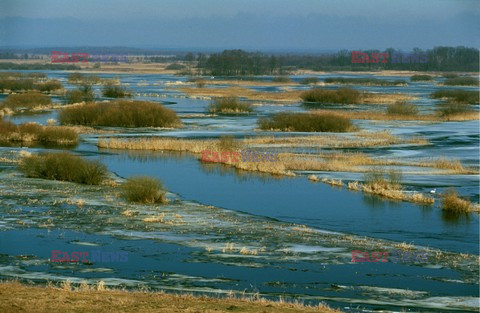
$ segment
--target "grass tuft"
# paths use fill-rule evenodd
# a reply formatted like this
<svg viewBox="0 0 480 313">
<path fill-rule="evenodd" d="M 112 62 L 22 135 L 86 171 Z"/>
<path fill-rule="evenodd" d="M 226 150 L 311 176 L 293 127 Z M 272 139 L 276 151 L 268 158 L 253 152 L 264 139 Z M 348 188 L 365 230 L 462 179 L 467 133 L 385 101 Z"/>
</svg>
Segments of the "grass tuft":
<svg viewBox="0 0 480 313">
<path fill-rule="evenodd" d="M 253 111 L 252 105 L 248 103 L 244 103 L 240 102 L 237 98 L 233 97 L 229 97 L 225 98 L 221 98 L 215 99 L 210 105 L 208 110 L 212 113 L 233 114 L 244 113 L 249 113 Z"/>
<path fill-rule="evenodd" d="M 278 129 L 282 131 L 318 132 L 346 132 L 352 130 L 353 126 L 350 119 L 331 113 L 294 113 L 282 112 L 276 114 L 269 118 L 259 119 L 259 127 L 264 130 L 274 130 Z"/>
<path fill-rule="evenodd" d="M 176 127 L 182 124 L 174 111 L 165 108 L 160 104 L 154 102 L 140 101 L 117 100 L 109 103 L 88 103 L 63 109 L 59 115 L 59 120 L 61 124 L 75 125 L 96 126 L 127 127 Z"/>
<path fill-rule="evenodd" d="M 11 94 L 4 100 L 3 105 L 4 107 L 12 109 L 25 108 L 29 109 L 43 106 L 51 104 L 51 98 L 48 96 L 41 93 L 37 91 L 29 91 L 29 92 L 18 94 Z"/>
<path fill-rule="evenodd" d="M 418 114 L 418 110 L 416 105 L 409 103 L 401 101 L 400 101 L 387 107 L 387 114 L 390 115 L 403 115 L 414 116 Z"/>
<path fill-rule="evenodd" d="M 106 166 L 97 161 L 92 161 L 86 160 L 80 157 L 67 152 L 63 152 L 59 153 L 52 153 L 36 154 L 22 158 L 20 165 L 20 169 L 27 177 L 74 182 L 89 185 L 97 185 L 102 183 L 105 179 L 107 175 L 107 171 Z"/>
<path fill-rule="evenodd" d="M 114 98 L 128 98 L 132 97 L 132 94 L 122 87 L 109 84 L 104 87 L 102 91 L 102 95 L 105 97 Z"/>
<path fill-rule="evenodd" d="M 446 98 L 450 102 L 460 103 L 465 104 L 476 104 L 480 103 L 480 96 L 478 91 L 472 91 L 456 89 L 454 90 L 439 90 L 432 93 L 431 98 L 438 99 L 442 99 Z"/>
<path fill-rule="evenodd" d="M 478 86 L 479 82 L 478 78 L 466 76 L 461 76 L 457 77 L 451 78 L 445 80 L 443 84 L 449 86 Z"/>
<path fill-rule="evenodd" d="M 450 211 L 458 213 L 475 211 L 478 209 L 474 204 L 469 201 L 460 198 L 456 190 L 454 189 L 448 189 L 441 195 L 442 203 L 441 205 L 443 210 Z"/>
<path fill-rule="evenodd" d="M 303 92 L 300 97 L 302 98 L 304 102 L 317 103 L 322 103 L 355 104 L 360 102 L 360 92 L 352 89 L 346 88 L 342 88 L 335 90 L 331 90 L 315 88 L 308 91 Z"/>
<path fill-rule="evenodd" d="M 43 126 L 33 122 L 16 125 L 10 122 L 0 119 L 0 141 L 5 142 L 18 142 L 29 143 L 36 142 L 44 144 L 50 144 L 69 145 L 76 144 L 78 140 L 78 135 L 76 131 L 70 128 L 57 126 Z"/>
<path fill-rule="evenodd" d="M 122 186 L 123 192 L 123 197 L 129 202 L 152 204 L 157 203 L 166 203 L 165 192 L 163 189 L 162 183 L 157 179 L 143 176 L 129 178 Z"/>
<path fill-rule="evenodd" d="M 433 79 L 433 77 L 429 75 L 414 75 L 410 77 L 410 79 L 412 82 L 417 81 L 432 81 Z"/>
</svg>

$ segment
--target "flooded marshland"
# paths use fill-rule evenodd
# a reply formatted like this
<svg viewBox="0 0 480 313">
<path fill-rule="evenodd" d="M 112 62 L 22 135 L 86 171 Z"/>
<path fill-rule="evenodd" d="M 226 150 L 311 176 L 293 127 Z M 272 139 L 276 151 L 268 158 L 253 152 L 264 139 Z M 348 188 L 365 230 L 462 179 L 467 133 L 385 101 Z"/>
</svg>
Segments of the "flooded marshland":
<svg viewBox="0 0 480 313">
<path fill-rule="evenodd" d="M 211 97 L 189 95 L 180 91 L 179 87 L 194 87 L 185 77 L 161 74 L 100 74 L 102 78 L 116 78 L 134 94 L 134 99 L 158 102 L 177 112 L 184 125 L 179 129 L 160 129 L 102 128 L 106 133 L 83 133 L 79 145 L 67 149 L 82 156 L 105 163 L 117 184 L 134 175 L 149 175 L 160 179 L 168 192 L 169 205 L 132 205 L 120 198 L 115 186 L 85 186 L 72 183 L 25 178 L 15 166 L 22 150 L 34 153 L 59 148 L 39 146 L 0 147 L 0 275 L 4 278 L 16 278 L 40 282 L 69 280 L 76 283 L 104 281 L 106 285 L 223 295 L 254 295 L 276 299 L 294 299 L 310 303 L 322 302 L 352 312 L 358 309 L 399 311 L 403 308 L 426 311 L 476 311 L 478 306 L 479 248 L 479 213 L 453 214 L 441 209 L 440 194 L 453 186 L 461 196 L 475 203 L 479 203 L 479 121 L 414 121 L 353 119 L 360 132 L 386 132 L 403 139 L 421 137 L 426 143 L 403 142 L 396 144 L 354 147 L 267 145 L 257 147 L 279 152 L 353 153 L 361 152 L 374 159 L 395 159 L 405 163 L 430 162 L 438 158 L 455 159 L 473 173 L 447 174 L 440 169 L 422 166 L 398 165 L 406 192 L 427 194 L 435 198 L 435 205 L 424 205 L 392 200 L 306 179 L 311 174 L 344 181 L 363 181 L 362 171 L 296 171 L 294 176 L 282 176 L 236 169 L 227 165 L 200 162 L 199 157 L 187 152 L 145 151 L 97 148 L 98 139 L 110 138 L 169 137 L 187 139 L 211 139 L 230 134 L 236 138 L 270 136 L 327 136 L 327 133 L 270 132 L 258 130 L 257 119 L 279 112 L 302 112 L 310 110 L 299 101 L 287 102 L 251 100 L 255 110 L 249 115 L 214 115 L 207 112 Z M 381 93 L 402 93 L 413 97 L 420 113 L 430 114 L 438 101 L 429 97 L 433 91 L 449 88 L 439 85 L 443 78 L 430 82 L 410 82 L 405 86 L 351 86 L 358 90 Z M 51 261 L 52 250 L 71 251 L 122 251 L 128 253 L 128 262 L 60 263 Z M 352 262 L 352 250 L 368 251 L 409 251 L 426 253 L 428 261 Z M 48 110 L 36 114 L 7 116 L 13 123 L 36 122 L 46 125 L 49 119 L 58 119 L 58 110 Z M 288 90 L 306 90 L 312 87 L 296 84 L 284 85 L 280 84 L 239 85 L 260 92 L 276 93 Z M 330 107 L 349 111 L 384 110 L 386 105 L 380 103 Z M 66 81 L 69 73 L 61 71 L 45 71 L 49 78 L 59 79 L 67 88 L 75 88 Z M 335 134 L 346 140 L 356 140 L 355 133 Z M 228 83 L 211 85 L 207 77 L 205 87 L 228 88 Z M 378 76 L 381 80 L 409 79 L 401 76 Z M 318 75 L 319 80 L 339 74 Z M 336 89 L 340 85 L 327 85 L 322 87 Z M 359 74 L 345 77 L 372 77 Z M 61 103 L 62 99 L 53 97 L 53 102 Z M 470 87 L 458 87 L 467 90 L 476 90 Z"/>
</svg>

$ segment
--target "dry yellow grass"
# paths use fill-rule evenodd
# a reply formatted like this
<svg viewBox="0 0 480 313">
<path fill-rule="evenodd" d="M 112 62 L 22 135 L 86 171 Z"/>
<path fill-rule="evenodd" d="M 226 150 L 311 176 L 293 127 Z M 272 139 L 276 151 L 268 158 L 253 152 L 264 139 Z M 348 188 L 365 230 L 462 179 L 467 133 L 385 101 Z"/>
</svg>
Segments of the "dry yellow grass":
<svg viewBox="0 0 480 313">
<path fill-rule="evenodd" d="M 231 86 L 233 87 L 221 88 L 198 88 L 188 87 L 178 88 L 179 91 L 186 94 L 195 96 L 210 97 L 242 97 L 246 98 L 250 100 L 263 101 L 273 101 L 289 103 L 302 101 L 300 97 L 302 91 L 298 91 L 272 92 L 261 92 L 246 88 L 237 86 Z"/>
<path fill-rule="evenodd" d="M 50 287 L 30 286 L 24 285 L 17 282 L 5 282 L 0 284 L 0 312 L 50 312 L 54 311 L 63 312 L 95 312 L 99 313 L 122 312 L 166 313 L 175 312 L 182 312 L 191 313 L 198 312 L 211 313 L 230 312 L 234 311 L 250 313 L 270 313 L 283 312 L 287 313 L 308 312 L 317 312 L 330 313 L 341 312 L 321 305 L 316 307 L 308 307 L 297 303 L 275 302 L 255 297 L 242 299 L 228 298 L 221 299 L 202 296 L 197 297 L 187 294 L 166 294 L 162 292 L 154 292 L 136 291 L 132 292 L 121 290 L 108 290 L 101 281 L 98 285 L 90 287 L 85 283 L 74 289 L 70 283 L 64 284 L 62 289 L 50 285 Z"/>
<path fill-rule="evenodd" d="M 396 200 L 405 201 L 421 204 L 432 204 L 436 201 L 432 197 L 419 193 L 408 194 L 403 191 L 401 185 L 394 185 L 374 183 L 370 183 L 362 184 L 356 181 L 348 183 L 348 189 L 358 191 L 362 191 L 366 193 L 375 194 L 387 198 Z"/>
<path fill-rule="evenodd" d="M 362 132 L 356 137 L 364 140 L 346 139 L 342 145 L 342 137 L 332 136 L 298 137 L 283 137 L 279 138 L 269 137 L 259 137 L 234 141 L 234 147 L 222 147 L 221 140 L 210 140 L 176 139 L 170 138 L 100 139 L 98 143 L 98 148 L 116 149 L 166 151 L 185 151 L 197 154 L 200 158 L 200 153 L 204 150 L 209 150 L 213 152 L 232 151 L 240 152 L 241 147 L 251 147 L 257 145 L 276 147 L 286 146 L 291 147 L 313 147 L 321 145 L 327 148 L 331 143 L 332 147 L 354 147 L 384 145 L 409 142 L 413 144 L 427 144 L 428 142 L 422 138 L 414 138 L 406 140 L 396 137 L 387 132 L 380 132 L 374 133 Z M 294 175 L 291 171 L 330 171 L 367 172 L 366 166 L 417 166 L 442 169 L 446 170 L 436 174 L 476 174 L 475 170 L 465 168 L 457 161 L 444 159 L 440 159 L 429 162 L 409 162 L 397 160 L 372 158 L 363 153 L 332 153 L 310 154 L 279 153 L 277 162 L 244 162 L 240 160 L 236 162 L 229 160 L 221 163 L 232 166 L 242 170 L 253 171 L 282 175 Z"/>
<path fill-rule="evenodd" d="M 243 97 L 250 100 L 263 101 L 271 101 L 288 103 L 295 102 L 302 102 L 301 95 L 304 91 L 300 90 L 294 90 L 279 92 L 261 92 L 251 89 L 238 86 L 237 83 L 231 83 L 232 87 L 222 88 L 206 88 L 184 87 L 178 88 L 177 90 L 190 96 L 213 97 Z M 360 104 L 392 104 L 398 101 L 410 101 L 416 99 L 415 97 L 404 94 L 363 93 L 362 94 Z M 262 86 L 262 82 L 251 82 L 243 85 L 255 86 L 254 85 Z"/>
<path fill-rule="evenodd" d="M 442 210 L 449 211 L 458 213 L 473 212 L 480 212 L 480 206 L 469 201 L 459 197 L 457 192 L 453 189 L 446 190 L 441 196 L 442 202 Z"/>
<path fill-rule="evenodd" d="M 412 121 L 430 121 L 434 122 L 439 121 L 459 121 L 480 120 L 480 114 L 477 112 L 469 112 L 452 115 L 445 116 L 441 116 L 436 114 L 414 115 L 393 115 L 378 111 L 356 111 L 334 110 L 322 110 L 320 109 L 311 111 L 311 112 L 320 114 L 324 114 L 326 112 L 332 112 L 340 116 L 352 119 L 367 120 L 389 120 Z"/>
</svg>

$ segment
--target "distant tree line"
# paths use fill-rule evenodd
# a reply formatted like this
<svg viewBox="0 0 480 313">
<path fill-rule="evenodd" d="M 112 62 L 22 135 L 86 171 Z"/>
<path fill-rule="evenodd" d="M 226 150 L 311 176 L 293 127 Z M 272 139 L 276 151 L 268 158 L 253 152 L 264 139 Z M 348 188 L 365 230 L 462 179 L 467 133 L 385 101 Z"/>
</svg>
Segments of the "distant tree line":
<svg viewBox="0 0 480 313">
<path fill-rule="evenodd" d="M 226 50 L 222 52 L 208 55 L 200 54 L 196 57 L 189 53 L 184 57 L 185 61 L 196 61 L 198 73 L 220 76 L 270 75 L 284 74 L 296 69 L 304 69 L 321 71 L 338 70 L 364 71 L 379 70 L 401 70 L 424 71 L 456 71 L 475 72 L 479 71 L 479 49 L 459 46 L 461 47 L 438 47 L 428 50 L 423 50 L 416 48 L 412 51 L 402 51 L 389 48 L 384 51 L 374 50 L 362 50 L 370 55 L 374 52 L 387 52 L 390 56 L 394 53 L 426 53 L 428 57 L 427 63 L 393 63 L 389 61 L 385 63 L 368 63 L 352 64 L 352 56 L 351 51 L 345 50 L 330 54 L 308 55 L 291 54 L 281 55 L 268 54 L 257 52 L 248 52 L 241 50 Z"/>
</svg>

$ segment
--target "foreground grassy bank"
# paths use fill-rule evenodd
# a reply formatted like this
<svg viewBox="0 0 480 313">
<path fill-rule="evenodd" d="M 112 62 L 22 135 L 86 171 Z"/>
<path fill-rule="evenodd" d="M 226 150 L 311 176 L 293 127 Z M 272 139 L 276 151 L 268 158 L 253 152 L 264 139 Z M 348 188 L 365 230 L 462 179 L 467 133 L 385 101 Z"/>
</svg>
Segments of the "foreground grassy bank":
<svg viewBox="0 0 480 313">
<path fill-rule="evenodd" d="M 158 292 L 131 292 L 120 290 L 106 290 L 102 284 L 92 287 L 85 285 L 73 291 L 69 283 L 64 284 L 62 288 L 49 287 L 29 286 L 16 282 L 5 282 L 0 284 L 0 312 L 49 312 L 53 311 L 66 312 L 184 312 L 245 312 L 249 313 L 274 312 L 321 312 L 328 313 L 341 312 L 323 306 L 313 307 L 308 307 L 298 304 L 292 304 L 281 302 L 273 302 L 265 300 L 241 299 L 220 299 L 205 297 L 197 297 L 190 295 L 175 295 Z"/>
</svg>

